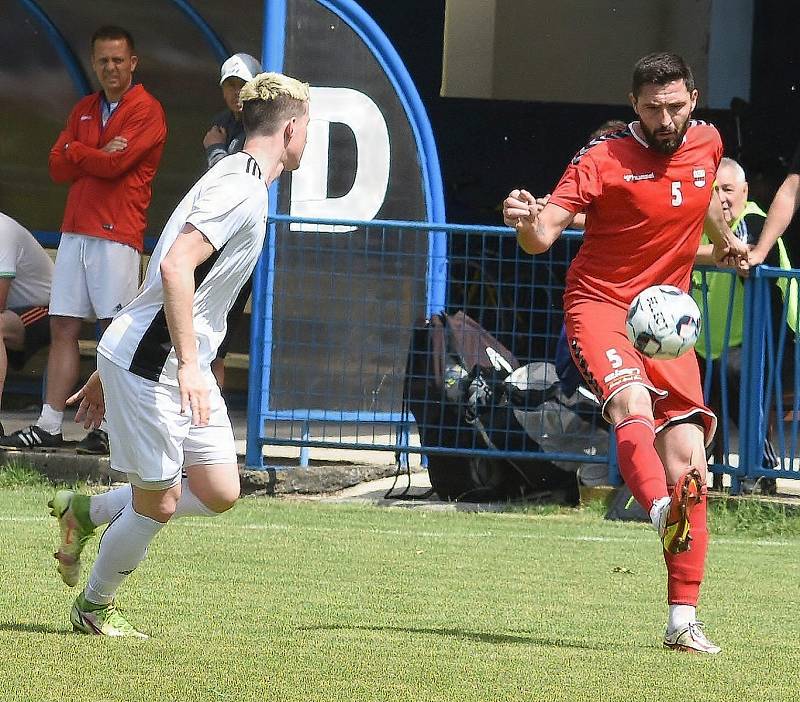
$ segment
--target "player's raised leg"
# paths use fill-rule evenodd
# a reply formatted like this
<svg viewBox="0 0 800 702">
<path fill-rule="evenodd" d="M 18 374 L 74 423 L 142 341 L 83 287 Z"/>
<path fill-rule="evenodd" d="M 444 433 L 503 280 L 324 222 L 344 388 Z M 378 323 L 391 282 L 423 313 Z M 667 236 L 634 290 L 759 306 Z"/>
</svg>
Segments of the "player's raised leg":
<svg viewBox="0 0 800 702">
<path fill-rule="evenodd" d="M 51 516 L 56 517 L 59 526 L 60 536 L 59 544 L 54 556 L 58 562 L 57 569 L 62 579 L 68 586 L 73 587 L 77 584 L 80 571 L 80 557 L 84 547 L 94 533 L 94 525 L 90 519 L 89 508 L 89 497 L 70 490 L 59 490 L 48 504 Z"/>
<path fill-rule="evenodd" d="M 58 519 L 60 534 L 59 544 L 54 556 L 58 560 L 57 570 L 64 583 L 73 588 L 79 580 L 81 564 L 81 554 L 87 542 L 94 534 L 96 528 L 110 523 L 132 500 L 132 489 L 130 484 L 125 484 L 102 493 L 91 495 L 83 495 L 70 490 L 60 490 L 48 504 L 50 514 Z M 206 486 L 208 470 L 216 466 L 201 466 L 202 470 L 189 472 L 190 478 L 184 478 L 181 482 L 181 493 L 172 520 L 187 516 L 215 516 L 229 508 L 235 501 L 234 493 L 238 498 L 238 466 L 225 465 L 219 491 Z M 194 491 L 199 492 L 203 497 L 199 498 Z"/>
<path fill-rule="evenodd" d="M 720 652 L 720 648 L 705 636 L 702 623 L 697 619 L 696 608 L 703 578 L 708 542 L 706 499 L 706 468 L 704 437 L 704 428 L 690 417 L 685 422 L 668 424 L 659 432 L 656 447 L 664 462 L 668 483 L 674 486 L 671 502 L 662 510 L 667 531 L 675 525 L 675 534 L 684 535 L 685 550 L 671 552 L 665 548 L 664 553 L 668 575 L 668 600 L 669 610 L 664 645 L 675 650 L 699 653 L 715 654 Z"/>
</svg>

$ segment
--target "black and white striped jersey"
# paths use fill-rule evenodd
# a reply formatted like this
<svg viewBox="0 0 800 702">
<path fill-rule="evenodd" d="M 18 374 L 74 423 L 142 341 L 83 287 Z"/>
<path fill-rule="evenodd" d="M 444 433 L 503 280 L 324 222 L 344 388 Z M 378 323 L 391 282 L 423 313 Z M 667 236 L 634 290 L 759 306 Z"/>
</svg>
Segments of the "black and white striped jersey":
<svg viewBox="0 0 800 702">
<path fill-rule="evenodd" d="M 98 344 L 98 352 L 113 363 L 147 379 L 170 385 L 177 385 L 177 359 L 170 337 L 164 309 L 164 292 L 159 265 L 187 223 L 201 232 L 215 249 L 214 253 L 195 270 L 195 289 L 193 309 L 194 328 L 197 340 L 199 365 L 202 371 L 210 374 L 210 366 L 225 335 L 227 315 L 240 290 L 252 273 L 262 249 L 265 236 L 268 205 L 268 191 L 258 164 L 247 152 L 240 152 L 222 159 L 202 176 L 178 205 L 166 225 L 150 260 L 144 281 L 136 297 L 117 314 Z"/>
</svg>

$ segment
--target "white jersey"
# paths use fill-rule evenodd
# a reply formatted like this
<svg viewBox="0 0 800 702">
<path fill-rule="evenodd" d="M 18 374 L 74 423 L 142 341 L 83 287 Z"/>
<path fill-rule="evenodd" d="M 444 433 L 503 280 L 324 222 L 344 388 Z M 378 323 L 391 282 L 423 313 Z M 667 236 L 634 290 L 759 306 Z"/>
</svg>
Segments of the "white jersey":
<svg viewBox="0 0 800 702">
<path fill-rule="evenodd" d="M 0 278 L 12 279 L 6 303 L 6 308 L 13 309 L 35 306 L 48 306 L 50 298 L 51 282 L 54 264 L 51 258 L 28 230 L 7 215 L 0 213 Z"/>
<path fill-rule="evenodd" d="M 222 159 L 201 177 L 178 205 L 166 225 L 150 260 L 144 281 L 136 297 L 117 314 L 99 342 L 98 352 L 113 363 L 149 380 L 170 385 L 177 385 L 177 357 L 168 330 L 164 307 L 164 295 L 160 264 L 186 223 L 201 231 L 216 251 L 195 270 L 195 291 L 193 309 L 193 323 L 198 346 L 198 360 L 201 371 L 210 376 L 210 366 L 226 333 L 226 317 L 239 292 L 253 271 L 262 249 L 266 230 L 268 191 L 255 159 L 244 151 Z"/>
</svg>

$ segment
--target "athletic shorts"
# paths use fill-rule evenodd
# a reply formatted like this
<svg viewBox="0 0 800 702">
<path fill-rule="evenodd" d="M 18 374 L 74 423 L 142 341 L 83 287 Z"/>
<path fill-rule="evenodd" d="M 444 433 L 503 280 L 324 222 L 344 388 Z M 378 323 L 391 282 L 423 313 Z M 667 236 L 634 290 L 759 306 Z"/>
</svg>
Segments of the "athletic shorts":
<svg viewBox="0 0 800 702">
<path fill-rule="evenodd" d="M 210 390 L 211 411 L 209 424 L 203 427 L 191 426 L 191 417 L 181 413 L 179 387 L 158 383 L 142 378 L 114 364 L 98 353 L 97 364 L 103 386 L 110 447 L 110 464 L 113 469 L 126 473 L 131 484 L 148 489 L 164 489 L 180 482 L 183 466 L 223 464 L 236 464 L 237 460 L 233 433 L 225 403 L 216 384 L 212 384 Z"/>
<path fill-rule="evenodd" d="M 716 416 L 704 403 L 698 363 L 693 349 L 676 359 L 656 360 L 644 356 L 636 350 L 628 339 L 625 330 L 626 310 L 606 302 L 594 301 L 581 301 L 571 306 L 565 313 L 567 335 L 571 354 L 589 388 L 602 404 L 603 414 L 607 421 L 606 408 L 608 401 L 624 388 L 638 383 L 649 390 L 653 398 L 653 409 L 657 433 L 667 425 L 690 418 L 699 420 L 704 428 L 706 444 L 710 443 L 716 429 Z"/>
<path fill-rule="evenodd" d="M 50 315 L 80 318 L 91 321 L 98 319 L 110 319 L 134 298 L 139 287 L 140 254 L 130 246 L 92 236 L 63 233 L 58 248 L 52 280 L 50 307 Z"/>
<path fill-rule="evenodd" d="M 25 332 L 23 345 L 23 349 L 19 350 L 7 349 L 9 365 L 16 370 L 22 369 L 26 362 L 37 352 L 50 344 L 50 332 L 48 308 L 44 306 L 35 306 L 9 309 L 19 317 L 23 324 Z"/>
</svg>

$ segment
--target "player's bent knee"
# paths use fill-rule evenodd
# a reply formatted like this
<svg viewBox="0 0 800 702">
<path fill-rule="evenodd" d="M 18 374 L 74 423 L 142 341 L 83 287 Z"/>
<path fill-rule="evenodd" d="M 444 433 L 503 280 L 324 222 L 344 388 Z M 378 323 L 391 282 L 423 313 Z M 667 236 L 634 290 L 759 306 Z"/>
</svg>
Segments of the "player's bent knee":
<svg viewBox="0 0 800 702">
<path fill-rule="evenodd" d="M 240 483 L 237 465 L 231 466 L 194 466 L 187 469 L 189 485 L 192 491 L 201 502 L 209 509 L 219 514 L 229 510 L 238 500 L 240 493 Z"/>
<path fill-rule="evenodd" d="M 652 400 L 649 390 L 642 385 L 633 384 L 624 388 L 610 399 L 606 405 L 605 413 L 615 425 L 626 417 L 632 415 L 638 415 L 652 418 Z"/>
<path fill-rule="evenodd" d="M 210 509 L 218 514 L 220 514 L 232 508 L 238 500 L 240 493 L 239 484 L 234 485 L 229 485 L 221 486 L 207 495 L 203 502 Z"/>
<path fill-rule="evenodd" d="M 180 494 L 179 490 L 174 487 L 163 490 L 147 490 L 133 485 L 133 507 L 136 513 L 162 523 L 168 522 L 175 512 Z"/>
</svg>

